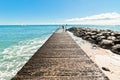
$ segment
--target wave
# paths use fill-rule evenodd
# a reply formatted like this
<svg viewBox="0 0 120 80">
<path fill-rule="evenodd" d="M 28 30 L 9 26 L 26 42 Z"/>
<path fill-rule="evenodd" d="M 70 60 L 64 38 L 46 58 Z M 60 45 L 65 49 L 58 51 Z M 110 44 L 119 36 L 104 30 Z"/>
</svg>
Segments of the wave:
<svg viewBox="0 0 120 80">
<path fill-rule="evenodd" d="M 51 35 L 48 35 L 48 36 L 40 38 L 36 38 L 31 40 L 21 41 L 17 44 L 8 48 L 4 49 L 1 53 L 0 51 L 0 64 L 1 62 L 0 67 L 0 80 L 10 80 L 14 75 L 15 77 L 15 75 L 22 67 L 30 58 L 44 43 L 49 37 Z"/>
</svg>

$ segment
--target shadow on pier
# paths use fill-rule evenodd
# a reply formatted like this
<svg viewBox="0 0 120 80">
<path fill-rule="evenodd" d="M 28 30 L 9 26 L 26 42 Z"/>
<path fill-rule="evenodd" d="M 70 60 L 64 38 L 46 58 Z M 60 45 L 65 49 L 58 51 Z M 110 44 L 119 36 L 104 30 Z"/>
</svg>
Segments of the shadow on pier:
<svg viewBox="0 0 120 80">
<path fill-rule="evenodd" d="M 46 42 L 31 58 L 23 67 L 16 75 L 12 80 L 109 80 L 98 67 L 87 55 L 76 43 L 68 34 L 68 33 L 64 31 L 61 28 L 54 33 L 53 34 Z"/>
</svg>

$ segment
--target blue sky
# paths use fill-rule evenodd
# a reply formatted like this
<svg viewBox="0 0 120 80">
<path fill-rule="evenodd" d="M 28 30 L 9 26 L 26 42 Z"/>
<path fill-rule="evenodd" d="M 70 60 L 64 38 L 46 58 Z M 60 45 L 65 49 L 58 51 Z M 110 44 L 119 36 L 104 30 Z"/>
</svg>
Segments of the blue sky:
<svg viewBox="0 0 120 80">
<path fill-rule="evenodd" d="M 120 0 L 0 0 L 0 24 L 35 24 L 58 23 L 65 23 L 64 21 L 68 19 L 77 18 L 83 18 L 87 16 L 90 16 L 105 13 L 111 13 L 113 12 L 120 13 Z"/>
</svg>

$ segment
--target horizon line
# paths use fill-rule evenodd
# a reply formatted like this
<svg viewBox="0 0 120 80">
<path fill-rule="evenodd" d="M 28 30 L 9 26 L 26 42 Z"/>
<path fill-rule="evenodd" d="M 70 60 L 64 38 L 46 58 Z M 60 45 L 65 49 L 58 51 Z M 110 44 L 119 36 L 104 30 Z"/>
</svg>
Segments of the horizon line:
<svg viewBox="0 0 120 80">
<path fill-rule="evenodd" d="M 16 25 L 21 26 L 29 26 L 34 25 L 38 26 L 43 25 L 69 25 L 67 26 L 72 25 L 94 25 L 98 26 L 96 25 L 101 26 L 120 26 L 120 24 L 114 25 L 116 24 L 0 24 L 0 26 L 18 26 Z"/>
</svg>

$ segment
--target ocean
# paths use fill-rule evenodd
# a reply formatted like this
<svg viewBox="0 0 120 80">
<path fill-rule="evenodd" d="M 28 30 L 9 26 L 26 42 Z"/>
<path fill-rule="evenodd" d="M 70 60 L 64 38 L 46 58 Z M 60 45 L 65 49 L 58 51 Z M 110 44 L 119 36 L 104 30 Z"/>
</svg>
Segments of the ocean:
<svg viewBox="0 0 120 80">
<path fill-rule="evenodd" d="M 10 80 L 22 67 L 30 58 L 45 42 L 59 26 L 57 25 L 9 25 L 1 25 L 0 28 L 0 80 Z M 120 31 L 120 26 L 111 26 L 105 25 L 107 26 L 95 25 L 68 25 L 65 27 L 69 28 L 74 26 L 85 27 L 101 29 L 108 29 L 116 31 Z"/>
</svg>

